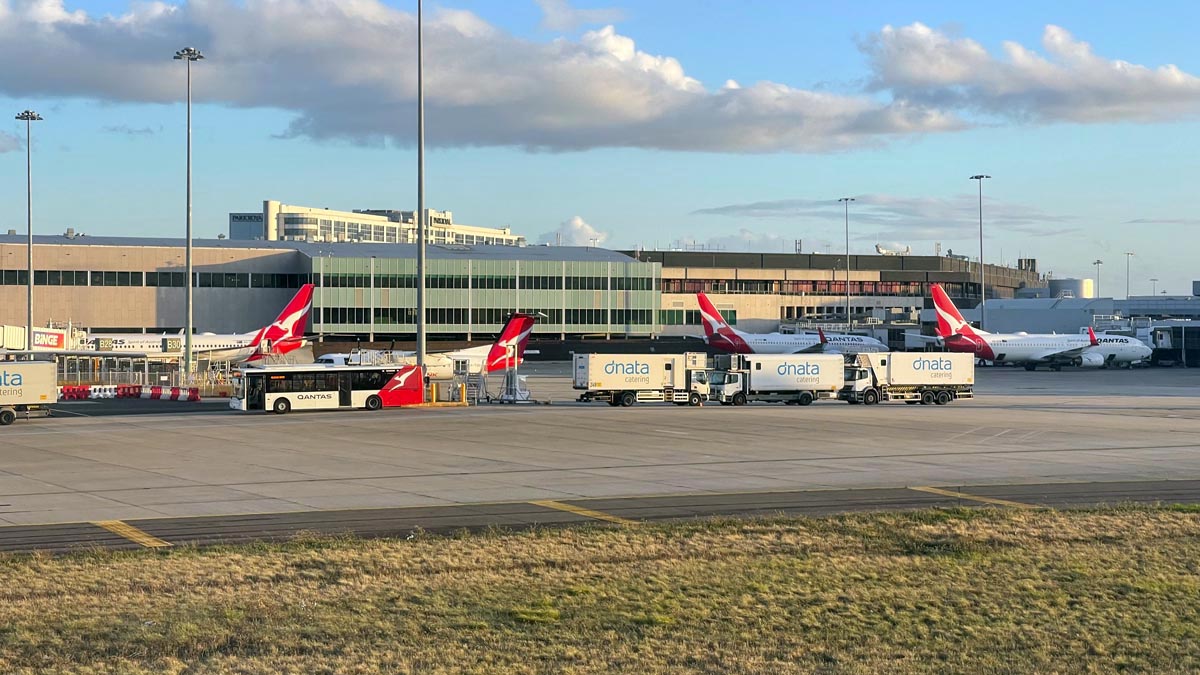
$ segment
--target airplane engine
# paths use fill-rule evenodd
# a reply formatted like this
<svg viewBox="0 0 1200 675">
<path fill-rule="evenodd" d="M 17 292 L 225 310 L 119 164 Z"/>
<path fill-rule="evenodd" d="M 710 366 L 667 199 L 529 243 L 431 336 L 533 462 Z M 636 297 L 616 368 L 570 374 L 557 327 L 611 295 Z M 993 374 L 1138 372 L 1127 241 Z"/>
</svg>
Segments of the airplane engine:
<svg viewBox="0 0 1200 675">
<path fill-rule="evenodd" d="M 1081 367 L 1090 368 L 1097 368 L 1102 367 L 1105 363 L 1104 357 L 1100 354 L 1093 352 L 1087 352 L 1077 358 L 1077 365 Z"/>
</svg>

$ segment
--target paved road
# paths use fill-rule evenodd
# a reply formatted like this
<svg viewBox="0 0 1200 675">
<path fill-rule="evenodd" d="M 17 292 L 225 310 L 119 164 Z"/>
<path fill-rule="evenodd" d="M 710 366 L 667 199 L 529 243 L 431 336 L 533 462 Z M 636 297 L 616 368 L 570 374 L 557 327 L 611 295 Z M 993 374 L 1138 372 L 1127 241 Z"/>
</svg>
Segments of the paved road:
<svg viewBox="0 0 1200 675">
<path fill-rule="evenodd" d="M 592 524 L 634 526 L 641 522 L 715 516 L 826 515 L 855 512 L 962 506 L 992 506 L 999 508 L 1073 507 L 1121 504 L 1200 504 L 1200 481 L 1146 482 L 973 486 L 954 490 L 928 487 L 844 490 L 674 495 L 669 496 L 499 503 L 381 509 L 362 509 L 135 520 L 125 521 L 0 527 L 0 554 L 36 551 L 65 552 L 73 550 L 163 548 L 185 545 L 235 544 L 256 541 L 285 541 L 302 534 L 337 535 L 350 534 L 361 537 L 405 537 L 420 531 L 439 533 L 495 527 L 514 529 Z"/>
</svg>

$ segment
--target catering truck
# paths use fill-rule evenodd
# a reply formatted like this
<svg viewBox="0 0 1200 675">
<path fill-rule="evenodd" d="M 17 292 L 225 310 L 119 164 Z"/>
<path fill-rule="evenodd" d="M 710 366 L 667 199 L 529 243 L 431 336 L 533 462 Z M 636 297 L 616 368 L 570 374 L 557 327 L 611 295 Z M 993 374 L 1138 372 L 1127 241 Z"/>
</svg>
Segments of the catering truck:
<svg viewBox="0 0 1200 675">
<path fill-rule="evenodd" d="M 845 367 L 845 383 L 839 395 L 842 400 L 870 405 L 883 401 L 904 401 L 909 404 L 944 405 L 956 399 L 973 398 L 974 370 L 974 355 L 965 353 L 893 352 L 859 354 L 854 363 Z"/>
<path fill-rule="evenodd" d="M 840 354 L 789 354 L 781 355 L 731 354 L 717 356 L 717 367 L 710 376 L 710 399 L 726 405 L 740 406 L 752 401 L 807 405 L 818 399 L 835 399 L 843 386 L 844 360 Z"/>
<path fill-rule="evenodd" d="M 55 361 L 0 361 L 0 426 L 10 425 L 18 418 L 44 417 L 50 415 L 49 406 L 57 401 L 57 367 Z"/>
<path fill-rule="evenodd" d="M 707 354 L 690 352 L 682 354 L 574 354 L 573 388 L 583 390 L 578 401 L 604 401 L 613 406 L 630 406 L 637 402 L 665 402 L 697 406 L 709 398 Z"/>
</svg>

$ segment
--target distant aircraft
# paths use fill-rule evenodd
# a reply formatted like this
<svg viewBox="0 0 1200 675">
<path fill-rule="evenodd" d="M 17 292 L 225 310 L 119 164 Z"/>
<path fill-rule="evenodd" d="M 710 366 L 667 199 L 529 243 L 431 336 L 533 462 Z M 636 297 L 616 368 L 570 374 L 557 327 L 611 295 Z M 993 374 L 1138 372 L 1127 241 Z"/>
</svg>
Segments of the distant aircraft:
<svg viewBox="0 0 1200 675">
<path fill-rule="evenodd" d="M 819 352 L 851 354 L 888 351 L 887 346 L 873 337 L 850 334 L 825 333 L 819 329 L 816 335 L 810 333 L 788 334 L 775 333 L 761 334 L 745 333 L 732 328 L 703 292 L 699 293 L 698 298 L 706 342 L 714 348 L 733 353 L 786 354 L 809 352 Z"/>
<path fill-rule="evenodd" d="M 1060 370 L 1065 365 L 1092 367 L 1131 363 L 1149 358 L 1151 351 L 1149 347 L 1134 338 L 1107 335 L 1101 340 L 1089 326 L 1085 334 L 1030 334 L 1022 332 L 1006 334 L 993 334 L 970 326 L 941 286 L 934 283 L 932 293 L 938 320 L 937 338 L 922 338 L 942 342 L 949 351 L 972 353 L 985 360 L 1022 365 L 1031 372 L 1043 364 L 1054 370 Z"/>
<path fill-rule="evenodd" d="M 192 339 L 193 353 L 212 361 L 253 362 L 271 355 L 287 354 L 306 345 L 304 336 L 311 309 L 314 284 L 304 284 L 270 325 L 248 333 L 232 334 L 215 334 L 209 333 L 194 335 Z M 85 350 L 116 353 L 125 352 L 144 354 L 150 357 L 178 357 L 182 353 L 184 336 L 180 334 L 129 334 L 125 333 L 103 334 L 88 333 L 84 343 Z"/>
<path fill-rule="evenodd" d="M 506 370 L 511 365 L 517 365 L 522 362 L 531 333 L 537 319 L 537 315 L 516 313 L 509 318 L 494 344 L 426 355 L 426 369 L 431 379 L 451 379 L 457 372 L 478 373 L 488 373 Z M 403 365 L 410 365 L 416 362 L 415 352 L 394 350 L 360 350 L 350 354 L 340 353 L 327 354 L 316 359 L 315 363 L 333 365 L 363 365 L 373 363 L 385 363 Z"/>
<path fill-rule="evenodd" d="M 881 244 L 877 244 L 875 248 L 878 254 L 886 256 L 905 256 L 911 254 L 911 246 L 906 246 L 902 249 L 897 245 L 894 247 L 885 247 Z"/>
</svg>

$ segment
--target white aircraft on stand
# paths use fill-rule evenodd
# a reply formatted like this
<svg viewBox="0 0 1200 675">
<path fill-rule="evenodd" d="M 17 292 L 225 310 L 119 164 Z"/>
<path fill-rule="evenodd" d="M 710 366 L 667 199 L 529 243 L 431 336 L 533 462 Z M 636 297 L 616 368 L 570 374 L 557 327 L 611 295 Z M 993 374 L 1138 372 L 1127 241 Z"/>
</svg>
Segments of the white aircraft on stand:
<svg viewBox="0 0 1200 675">
<path fill-rule="evenodd" d="M 851 334 L 827 334 L 820 330 L 815 335 L 810 333 L 786 334 L 777 333 L 761 334 L 745 333 L 731 328 L 704 293 L 698 293 L 698 300 L 702 322 L 704 326 L 706 342 L 711 346 L 726 352 L 748 354 L 790 354 L 806 352 L 818 352 L 852 354 L 888 351 L 888 347 L 873 337 Z"/>
<path fill-rule="evenodd" d="M 1013 363 L 1032 371 L 1042 364 L 1058 371 L 1065 365 L 1092 367 L 1135 363 L 1149 358 L 1152 350 L 1138 339 L 1123 336 L 1107 335 L 1100 339 L 1090 326 L 1085 334 L 1068 334 L 990 333 L 970 326 L 941 286 L 934 283 L 932 292 L 937 318 L 937 338 L 927 337 L 921 338 L 941 343 L 951 352 L 973 353 L 982 359 L 999 363 Z"/>
</svg>

